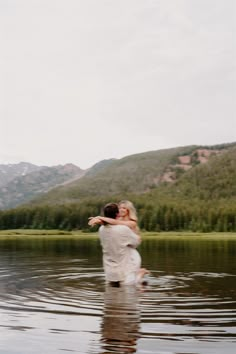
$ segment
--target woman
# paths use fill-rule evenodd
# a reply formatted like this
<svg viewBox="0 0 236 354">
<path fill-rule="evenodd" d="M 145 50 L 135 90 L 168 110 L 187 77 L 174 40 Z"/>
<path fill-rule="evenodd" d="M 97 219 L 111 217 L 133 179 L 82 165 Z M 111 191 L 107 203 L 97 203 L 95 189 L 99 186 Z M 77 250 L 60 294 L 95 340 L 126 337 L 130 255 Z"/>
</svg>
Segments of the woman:
<svg viewBox="0 0 236 354">
<path fill-rule="evenodd" d="M 139 235 L 139 230 L 138 226 L 137 221 L 138 220 L 136 210 L 132 202 L 127 200 L 123 200 L 118 203 L 119 211 L 119 217 L 116 219 L 109 218 L 101 216 L 98 216 L 90 218 L 89 223 L 90 226 L 93 226 L 97 224 L 107 223 L 113 225 L 125 225 L 129 227 L 134 232 Z M 131 248 L 130 257 L 130 263 L 129 265 L 131 273 L 136 273 L 136 283 L 147 283 L 143 281 L 144 275 L 150 272 L 146 269 L 141 267 L 141 257 L 139 253 L 135 248 Z M 141 237 L 140 240 L 141 242 Z"/>
</svg>

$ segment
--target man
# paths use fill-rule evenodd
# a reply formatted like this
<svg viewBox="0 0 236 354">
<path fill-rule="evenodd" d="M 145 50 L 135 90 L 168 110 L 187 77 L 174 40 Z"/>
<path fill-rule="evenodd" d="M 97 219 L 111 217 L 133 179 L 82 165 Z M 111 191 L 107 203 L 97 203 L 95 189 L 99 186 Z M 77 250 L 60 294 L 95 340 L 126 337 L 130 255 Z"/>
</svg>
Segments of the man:
<svg viewBox="0 0 236 354">
<path fill-rule="evenodd" d="M 137 247 L 140 242 L 140 237 L 131 230 L 128 226 L 122 225 L 118 225 L 104 224 L 99 229 L 99 234 L 103 252 L 103 264 L 105 273 L 106 281 L 110 283 L 114 286 L 118 286 L 122 283 L 126 284 L 135 283 L 137 269 L 135 272 L 131 264 L 131 247 Z M 119 212 L 117 203 L 109 203 L 105 205 L 103 210 L 104 216 L 115 219 L 118 215 Z"/>
</svg>

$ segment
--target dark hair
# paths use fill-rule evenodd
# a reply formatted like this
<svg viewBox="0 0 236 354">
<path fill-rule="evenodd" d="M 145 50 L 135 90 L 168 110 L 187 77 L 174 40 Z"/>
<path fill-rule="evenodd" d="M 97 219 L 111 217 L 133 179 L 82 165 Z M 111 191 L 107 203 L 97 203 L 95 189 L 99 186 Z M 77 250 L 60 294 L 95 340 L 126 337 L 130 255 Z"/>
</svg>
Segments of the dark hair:
<svg viewBox="0 0 236 354">
<path fill-rule="evenodd" d="M 118 213 L 119 213 L 118 205 L 115 203 L 109 203 L 105 205 L 103 209 L 104 216 L 107 217 L 114 219 L 116 218 Z"/>
</svg>

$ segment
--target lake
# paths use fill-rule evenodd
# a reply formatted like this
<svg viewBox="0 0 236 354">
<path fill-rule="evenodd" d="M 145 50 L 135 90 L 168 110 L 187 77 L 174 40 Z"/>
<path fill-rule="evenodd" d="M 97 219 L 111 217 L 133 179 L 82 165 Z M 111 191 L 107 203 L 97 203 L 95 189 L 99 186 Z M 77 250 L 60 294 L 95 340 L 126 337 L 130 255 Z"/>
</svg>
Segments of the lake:
<svg viewBox="0 0 236 354">
<path fill-rule="evenodd" d="M 148 285 L 141 287 L 128 286 L 121 288 L 105 287 L 99 240 L 95 237 L 55 236 L 0 237 L 0 354 L 37 354 L 72 353 L 95 354 L 101 353 L 178 354 L 232 354 L 236 352 L 236 238 L 223 235 L 219 237 L 204 236 L 196 237 L 160 237 L 145 238 L 139 250 L 142 256 L 143 265 L 151 271 Z"/>
</svg>

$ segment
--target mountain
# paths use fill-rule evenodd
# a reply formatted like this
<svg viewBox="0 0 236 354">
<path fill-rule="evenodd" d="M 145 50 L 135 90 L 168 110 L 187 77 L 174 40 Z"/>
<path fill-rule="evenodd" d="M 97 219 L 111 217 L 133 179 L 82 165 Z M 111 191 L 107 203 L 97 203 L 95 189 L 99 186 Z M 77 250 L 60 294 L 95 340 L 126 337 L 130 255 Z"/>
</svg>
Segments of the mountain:
<svg viewBox="0 0 236 354">
<path fill-rule="evenodd" d="M 34 204 L 61 204 L 78 202 L 86 198 L 97 198 L 106 196 L 123 195 L 138 195 L 150 193 L 152 191 L 157 191 L 162 190 L 161 186 L 168 185 L 168 191 L 177 188 L 186 194 L 196 180 L 192 177 L 199 171 L 205 171 L 205 174 L 210 174 L 214 171 L 212 177 L 212 181 L 220 177 L 220 173 L 216 173 L 218 164 L 221 165 L 228 153 L 234 155 L 235 151 L 236 143 L 213 146 L 188 146 L 142 153 L 129 156 L 116 160 L 111 160 L 98 168 L 96 165 L 85 173 L 83 177 L 64 186 L 60 186 L 41 196 L 33 201 Z M 185 192 L 180 183 L 186 186 L 188 180 L 189 186 Z M 212 187 L 208 184 L 207 189 Z M 205 180 L 204 172 L 202 178 Z M 199 173 L 199 181 L 201 177 Z M 183 179 L 186 175 L 186 180 Z M 174 193 L 173 191 L 167 193 Z"/>
<path fill-rule="evenodd" d="M 235 166 L 236 150 L 236 143 L 211 146 L 186 146 L 147 152 L 128 156 L 121 159 L 111 159 L 103 160 L 86 170 L 82 170 L 78 167 L 71 164 L 48 167 L 22 163 L 15 165 L 1 165 L 0 174 L 2 186 L 0 186 L 0 209 L 10 209 L 22 204 L 30 203 L 34 205 L 47 204 L 63 204 L 77 203 L 86 199 L 92 199 L 116 196 L 139 196 L 144 195 L 151 200 L 170 198 L 222 198 L 235 196 L 236 170 Z"/>
<path fill-rule="evenodd" d="M 4 182 L 4 178 L 1 179 L 2 183 L 0 190 L 0 209 L 7 209 L 12 208 L 29 201 L 39 195 L 47 192 L 52 188 L 54 188 L 59 185 L 68 183 L 81 177 L 85 171 L 72 164 L 61 165 L 52 167 L 40 167 L 25 163 L 21 163 L 14 165 L 0 166 L 2 175 L 6 172 L 5 185 Z"/>
<path fill-rule="evenodd" d="M 118 201 L 122 199 L 131 199 L 137 209 L 139 226 L 141 230 L 152 231 L 163 231 L 222 232 L 236 232 L 236 143 L 213 146 L 190 146 L 154 151 L 128 156 L 118 160 L 113 159 L 101 161 L 85 171 L 75 171 L 75 175 L 69 178 L 64 176 L 65 171 L 62 171 L 63 178 L 58 178 L 59 171 L 55 171 L 58 167 L 33 172 L 21 177 L 18 177 L 9 183 L 9 188 L 4 195 L 5 206 L 10 207 L 12 202 L 17 203 L 18 207 L 10 210 L 0 210 L 0 229 L 33 228 L 37 229 L 88 230 L 88 217 L 99 214 L 103 205 L 110 201 Z M 23 183 L 14 190 L 14 186 L 17 181 Z M 0 191 L 0 200 L 3 196 L 3 186 Z"/>
<path fill-rule="evenodd" d="M 14 178 L 24 176 L 29 173 L 31 172 L 38 171 L 43 168 L 43 166 L 39 166 L 29 163 L 25 162 L 21 162 L 17 164 L 0 164 L 0 187 L 7 184 L 8 183 L 14 179 Z"/>
</svg>

